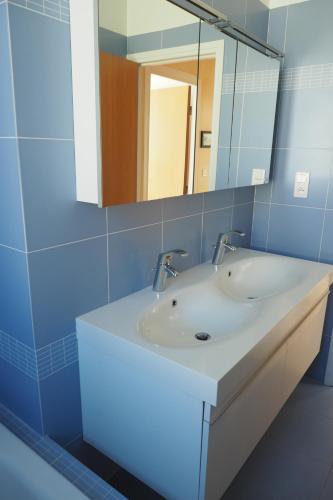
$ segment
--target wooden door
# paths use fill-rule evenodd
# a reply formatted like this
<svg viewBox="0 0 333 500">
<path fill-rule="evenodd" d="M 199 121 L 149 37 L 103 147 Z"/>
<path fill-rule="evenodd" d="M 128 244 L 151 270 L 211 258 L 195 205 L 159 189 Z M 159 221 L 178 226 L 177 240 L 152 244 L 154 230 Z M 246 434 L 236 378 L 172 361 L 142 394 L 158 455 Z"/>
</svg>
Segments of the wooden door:
<svg viewBox="0 0 333 500">
<path fill-rule="evenodd" d="M 102 202 L 103 206 L 128 203 L 133 203 L 137 201 L 137 152 L 138 130 L 138 64 L 123 58 L 104 52 L 100 52 L 100 78 L 101 112 L 102 165 Z"/>
</svg>

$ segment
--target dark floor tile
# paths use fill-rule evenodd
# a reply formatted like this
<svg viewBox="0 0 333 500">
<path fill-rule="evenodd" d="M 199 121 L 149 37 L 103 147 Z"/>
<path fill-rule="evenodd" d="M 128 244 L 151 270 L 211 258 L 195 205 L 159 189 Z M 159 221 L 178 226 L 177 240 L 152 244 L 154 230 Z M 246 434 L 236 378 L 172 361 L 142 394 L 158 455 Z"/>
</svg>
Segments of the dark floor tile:
<svg viewBox="0 0 333 500">
<path fill-rule="evenodd" d="M 121 493 L 125 496 L 132 500 L 163 500 L 164 497 L 161 496 L 153 490 L 123 469 L 121 469 L 107 482 L 112 486 Z"/>
<path fill-rule="evenodd" d="M 103 454 L 93 447 L 81 439 L 76 441 L 75 441 L 66 447 L 67 451 L 99 476 L 107 482 L 115 473 L 120 467 Z"/>
</svg>

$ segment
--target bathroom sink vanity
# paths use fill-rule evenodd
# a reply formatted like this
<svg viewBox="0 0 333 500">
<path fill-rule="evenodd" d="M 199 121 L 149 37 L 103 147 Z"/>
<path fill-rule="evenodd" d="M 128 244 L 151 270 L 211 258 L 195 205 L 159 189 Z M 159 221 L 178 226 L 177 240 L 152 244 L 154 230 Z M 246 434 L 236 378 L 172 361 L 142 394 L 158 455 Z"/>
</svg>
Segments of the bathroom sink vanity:
<svg viewBox="0 0 333 500">
<path fill-rule="evenodd" d="M 97 448 L 168 499 L 191 500 L 197 499 L 219 500 L 319 352 L 328 295 L 333 276 L 332 266 L 242 249 L 226 256 L 222 266 L 203 264 L 183 273 L 175 280 L 168 280 L 167 290 L 159 295 L 148 288 L 83 316 L 77 319 L 84 439 Z"/>
</svg>

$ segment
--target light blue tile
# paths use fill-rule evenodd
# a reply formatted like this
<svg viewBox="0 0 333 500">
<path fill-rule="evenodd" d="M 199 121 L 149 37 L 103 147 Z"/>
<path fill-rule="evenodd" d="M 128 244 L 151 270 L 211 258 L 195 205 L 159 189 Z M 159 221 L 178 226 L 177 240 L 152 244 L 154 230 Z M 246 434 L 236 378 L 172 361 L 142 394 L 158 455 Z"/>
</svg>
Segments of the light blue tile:
<svg viewBox="0 0 333 500">
<path fill-rule="evenodd" d="M 174 256 L 174 263 L 177 270 L 181 271 L 200 264 L 201 237 L 202 231 L 202 214 L 184 218 L 177 220 L 164 223 L 164 250 L 166 251 L 171 249 L 180 248 L 188 252 L 189 256 L 185 258 Z"/>
<path fill-rule="evenodd" d="M 0 185 L 0 244 L 5 245 L 22 250 L 26 249 L 23 214 L 22 209 L 21 192 L 19 174 L 18 147 L 16 139 L 0 139 L 0 176 L 1 180 Z"/>
<path fill-rule="evenodd" d="M 244 147 L 271 148 L 273 141 L 274 125 L 276 109 L 276 98 L 277 96 L 275 92 L 254 92 L 245 94 L 244 104 L 241 141 L 240 145 Z"/>
<path fill-rule="evenodd" d="M 191 24 L 184 26 L 170 29 L 163 31 L 162 40 L 162 48 L 167 48 L 180 46 L 192 44 L 199 44 L 200 37 L 200 24 L 198 21 L 197 23 Z M 199 45 L 198 46 L 198 52 L 199 50 Z"/>
<path fill-rule="evenodd" d="M 0 5 L 0 72 L 1 76 L 0 81 L 0 137 L 11 136 L 16 136 L 15 126 L 14 111 L 13 93 L 11 71 L 10 50 L 9 41 L 7 7 L 6 3 L 5 4 Z"/>
<path fill-rule="evenodd" d="M 293 5 L 288 8 L 288 17 L 285 64 L 288 67 L 317 64 L 323 64 L 332 62 L 332 55 L 331 48 L 333 45 L 333 33 L 331 27 L 331 20 L 333 17 L 333 3 L 329 0 L 320 0 L 318 1 L 308 1 Z M 309 36 L 313 29 L 313 21 L 315 18 L 317 26 L 321 28 L 316 32 L 316 36 Z"/>
<path fill-rule="evenodd" d="M 42 433 L 42 424 L 40 410 L 40 403 L 39 398 L 38 383 L 34 380 L 15 368 L 0 357 L 0 378 L 1 382 L 0 387 L 0 402 L 39 433 Z"/>
<path fill-rule="evenodd" d="M 230 171 L 230 163 L 229 165 L 230 157 L 230 148 L 219 148 L 218 153 L 218 157 L 216 169 L 216 174 L 215 189 L 220 190 L 229 189 L 235 186 L 233 179 L 229 177 Z"/>
<path fill-rule="evenodd" d="M 269 20 L 268 43 L 277 49 L 284 51 L 287 17 L 287 11 L 288 13 L 287 7 L 280 7 L 282 8 L 271 9 L 269 14 L 270 18 Z"/>
<path fill-rule="evenodd" d="M 325 217 L 325 221 L 324 228 L 323 237 L 320 255 L 320 261 L 326 263 L 333 264 L 333 211 L 327 211 Z"/>
<path fill-rule="evenodd" d="M 158 255 L 161 250 L 162 244 L 162 227 L 160 223 L 155 225 L 144 228 L 117 233 L 109 236 L 109 262 L 110 284 L 110 299 L 115 300 L 135 292 L 151 284 L 153 279 L 153 269 L 156 264 Z"/>
<path fill-rule="evenodd" d="M 212 6 L 219 9 L 222 13 L 229 17 L 236 23 L 244 27 L 246 22 L 246 8 L 247 0 L 213 0 Z"/>
<path fill-rule="evenodd" d="M 271 201 L 272 187 L 272 182 L 269 183 L 264 185 L 256 186 L 255 191 L 255 201 L 260 202 L 267 203 Z"/>
<path fill-rule="evenodd" d="M 203 207 L 203 194 L 196 194 L 198 195 L 193 195 L 170 198 L 163 200 L 163 216 L 164 220 L 168 220 L 173 219 L 180 217 L 191 215 L 201 212 Z"/>
<path fill-rule="evenodd" d="M 267 239 L 268 233 L 269 219 L 270 205 L 261 203 L 255 203 L 254 205 L 253 220 L 252 229 L 251 244 L 251 248 L 258 250 L 267 250 Z"/>
<path fill-rule="evenodd" d="M 234 189 L 229 189 L 227 190 L 222 190 L 213 192 L 205 193 L 204 198 L 204 209 L 205 211 L 218 209 L 221 208 L 229 207 L 233 205 L 234 195 Z"/>
<path fill-rule="evenodd" d="M 0 246 L 0 329 L 20 341 L 31 347 L 34 347 L 30 305 L 28 275 L 26 254 Z"/>
<path fill-rule="evenodd" d="M 333 170 L 332 168 L 328 181 L 329 183 L 328 190 L 327 209 L 333 209 Z"/>
<path fill-rule="evenodd" d="M 29 265 L 36 346 L 39 348 L 75 332 L 75 318 L 89 311 L 106 304 L 108 299 L 107 288 L 107 243 L 106 236 L 94 239 L 29 254 Z"/>
<path fill-rule="evenodd" d="M 219 147 L 228 148 L 228 152 L 229 151 L 231 140 L 233 114 L 234 98 L 233 94 L 226 94 L 222 93 L 221 110 L 220 120 L 219 137 Z"/>
<path fill-rule="evenodd" d="M 148 51 L 162 49 L 162 32 L 158 31 L 157 32 L 147 33 L 141 35 L 137 35 L 131 36 L 127 38 L 127 53 L 130 54 Z"/>
<path fill-rule="evenodd" d="M 237 247 L 249 248 L 251 243 L 252 220 L 253 216 L 253 205 L 251 202 L 250 204 L 240 205 L 234 207 L 233 217 L 232 222 L 232 229 L 244 232 L 246 236 L 242 237 L 234 235 L 231 240 L 233 245 Z"/>
<path fill-rule="evenodd" d="M 251 186 L 247 186 L 249 187 L 243 187 L 235 189 L 234 203 L 235 205 L 240 204 L 253 202 L 254 200 L 254 194 L 255 188 Z"/>
<path fill-rule="evenodd" d="M 19 136 L 34 137 L 73 138 L 72 96 L 70 46 L 70 34 L 68 25 L 19 7 L 9 4 L 15 88 L 18 132 Z"/>
<path fill-rule="evenodd" d="M 127 55 L 127 37 L 118 33 L 99 27 L 99 50 L 112 54 L 124 57 Z"/>
<path fill-rule="evenodd" d="M 327 184 L 333 164 L 333 152 L 321 150 L 295 150 L 277 150 L 274 171 L 272 197 L 272 202 L 280 204 L 291 204 L 303 206 L 311 206 L 319 208 L 325 208 L 327 192 Z M 310 172 L 309 196 L 305 199 L 301 198 L 294 198 L 293 194 L 294 190 L 295 174 L 300 171 Z"/>
<path fill-rule="evenodd" d="M 108 208 L 108 232 L 110 233 L 123 230 L 135 228 L 159 222 L 162 220 L 162 201 L 151 201 L 149 202 L 145 202 L 126 205 L 121 205 Z"/>
<path fill-rule="evenodd" d="M 307 89 L 282 92 L 279 111 L 279 124 L 277 136 L 277 147 L 288 148 L 332 148 L 332 140 L 331 131 L 333 128 L 333 88 L 324 88 L 320 89 Z"/>
<path fill-rule="evenodd" d="M 312 260 L 317 260 L 319 255 L 319 251 L 324 213 L 324 211 L 319 209 L 292 207 L 281 205 L 272 205 L 271 210 L 269 231 L 268 244 L 268 250 L 276 253 Z"/>
<path fill-rule="evenodd" d="M 76 201 L 75 172 L 74 146 L 71 141 L 27 140 L 20 140 L 19 143 L 26 223 L 28 246 L 28 251 L 44 248 L 95 236 L 106 234 L 106 215 L 105 210 L 93 205 Z"/>
<path fill-rule="evenodd" d="M 213 245 L 215 245 L 219 234 L 232 230 L 232 208 L 227 208 L 225 209 L 218 210 L 211 212 L 205 213 L 204 215 L 202 249 L 202 263 L 212 259 L 214 248 L 213 250 Z"/>
<path fill-rule="evenodd" d="M 247 5 L 246 26 L 247 30 L 256 35 L 264 41 L 268 40 L 267 39 L 268 24 L 269 14 L 269 9 L 259 0 L 247 0 Z"/>
<path fill-rule="evenodd" d="M 79 435 L 82 431 L 81 405 L 78 363 L 74 363 L 44 380 L 40 382 L 41 403 L 42 407 L 44 427 L 45 433 L 61 445 L 67 444 Z M 59 390 L 60 386 L 63 389 Z"/>
<path fill-rule="evenodd" d="M 244 148 L 240 148 L 239 153 L 238 168 L 236 185 L 239 187 L 243 186 L 247 186 L 251 185 L 252 181 L 252 175 L 253 169 L 260 169 L 265 170 L 265 178 L 267 182 L 269 179 L 269 175 L 271 166 L 272 150 L 270 149 Z M 232 149 L 232 156 L 237 155 L 238 152 L 237 149 Z M 237 159 L 232 157 L 232 165 L 235 165 Z"/>
</svg>

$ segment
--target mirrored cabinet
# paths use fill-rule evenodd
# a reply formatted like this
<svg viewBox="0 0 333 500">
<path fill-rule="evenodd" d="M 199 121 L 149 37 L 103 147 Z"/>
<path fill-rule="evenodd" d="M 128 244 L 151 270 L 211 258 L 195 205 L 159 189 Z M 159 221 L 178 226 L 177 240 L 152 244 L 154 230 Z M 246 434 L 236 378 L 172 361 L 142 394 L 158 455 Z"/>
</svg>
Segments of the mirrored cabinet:
<svg viewBox="0 0 333 500">
<path fill-rule="evenodd" d="M 82 9 L 82 0 L 71 0 L 71 30 L 73 73 L 74 119 L 78 200 L 108 206 L 186 195 L 268 182 L 270 169 L 280 62 L 248 46 L 184 9 L 166 0 L 85 0 Z"/>
</svg>

